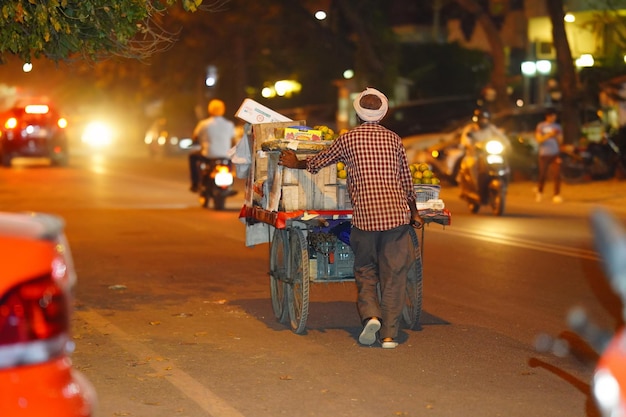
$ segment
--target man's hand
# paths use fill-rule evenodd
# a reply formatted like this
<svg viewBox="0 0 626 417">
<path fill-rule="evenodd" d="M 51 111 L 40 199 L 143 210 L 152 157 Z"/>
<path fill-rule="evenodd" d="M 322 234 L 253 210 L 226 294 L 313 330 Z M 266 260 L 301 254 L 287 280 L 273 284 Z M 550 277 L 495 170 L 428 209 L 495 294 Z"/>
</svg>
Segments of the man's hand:
<svg viewBox="0 0 626 417">
<path fill-rule="evenodd" d="M 279 165 L 283 165 L 285 167 L 295 169 L 306 169 L 306 160 L 298 160 L 296 153 L 292 150 L 282 150 L 279 159 Z"/>
<path fill-rule="evenodd" d="M 412 216 L 410 224 L 415 227 L 415 228 L 420 229 L 423 227 L 424 223 L 424 219 L 418 214 Z"/>
<path fill-rule="evenodd" d="M 419 215 L 419 211 L 417 209 L 416 202 L 414 201 L 409 201 L 409 209 L 410 207 L 411 216 L 410 225 L 415 227 L 419 229 L 424 226 L 424 219 Z"/>
</svg>

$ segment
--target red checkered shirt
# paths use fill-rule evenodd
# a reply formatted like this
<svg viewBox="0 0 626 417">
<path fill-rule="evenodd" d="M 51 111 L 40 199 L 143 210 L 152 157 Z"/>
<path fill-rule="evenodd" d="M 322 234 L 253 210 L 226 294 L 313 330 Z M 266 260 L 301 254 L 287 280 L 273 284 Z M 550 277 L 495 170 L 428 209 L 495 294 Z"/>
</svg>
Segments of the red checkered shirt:
<svg viewBox="0 0 626 417">
<path fill-rule="evenodd" d="M 348 189 L 353 209 L 352 225 L 364 231 L 384 231 L 409 223 L 411 218 L 408 199 L 415 201 L 415 193 L 405 151 L 400 136 L 374 122 L 366 122 L 339 137 L 326 149 L 307 159 L 307 170 L 314 174 L 322 168 L 340 161 L 345 163 L 348 175 L 347 180 Z"/>
</svg>

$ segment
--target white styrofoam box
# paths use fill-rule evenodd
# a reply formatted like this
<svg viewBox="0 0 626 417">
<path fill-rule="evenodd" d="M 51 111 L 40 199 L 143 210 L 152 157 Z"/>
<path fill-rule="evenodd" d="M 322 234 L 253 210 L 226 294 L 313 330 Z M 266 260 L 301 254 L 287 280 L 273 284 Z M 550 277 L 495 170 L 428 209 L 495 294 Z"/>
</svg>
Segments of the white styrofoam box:
<svg viewBox="0 0 626 417">
<path fill-rule="evenodd" d="M 348 210 L 352 209 L 351 201 L 349 195 L 347 187 L 344 182 L 344 184 L 338 184 L 336 189 L 337 195 L 337 209 L 342 210 Z"/>
<path fill-rule="evenodd" d="M 283 185 L 281 190 L 282 194 L 282 209 L 285 211 L 291 211 L 298 210 L 300 206 L 299 201 L 299 189 L 298 185 Z"/>
<path fill-rule="evenodd" d="M 282 196 L 283 202 L 282 206 L 286 211 L 299 210 L 333 210 L 338 208 L 337 201 L 338 195 L 336 181 L 336 169 L 335 164 L 322 169 L 316 174 L 312 174 L 305 170 L 287 169 L 283 169 L 282 176 Z M 268 171 L 271 177 L 273 169 L 270 167 Z M 270 166 L 273 162 L 272 157 L 270 159 Z"/>
<path fill-rule="evenodd" d="M 338 204 L 338 199 L 337 201 L 338 194 L 337 185 L 325 185 L 324 187 L 322 207 L 325 210 L 334 210 L 339 209 Z"/>
<path fill-rule="evenodd" d="M 268 166 L 269 162 L 268 153 L 263 151 L 257 151 L 255 155 L 255 174 L 254 178 L 257 180 L 268 176 Z"/>
<path fill-rule="evenodd" d="M 300 171 L 296 169 L 284 168 L 283 171 L 283 177 L 282 179 L 283 185 L 297 185 L 298 183 L 298 171 Z"/>
<path fill-rule="evenodd" d="M 293 120 L 251 99 L 247 98 L 243 100 L 243 101 L 235 116 L 249 123 L 254 124 L 277 122 L 288 122 Z"/>
<path fill-rule="evenodd" d="M 323 176 L 323 184 L 327 185 L 336 184 L 337 182 L 337 173 L 336 164 L 333 164 L 329 166 L 322 169 L 318 174 Z"/>
</svg>

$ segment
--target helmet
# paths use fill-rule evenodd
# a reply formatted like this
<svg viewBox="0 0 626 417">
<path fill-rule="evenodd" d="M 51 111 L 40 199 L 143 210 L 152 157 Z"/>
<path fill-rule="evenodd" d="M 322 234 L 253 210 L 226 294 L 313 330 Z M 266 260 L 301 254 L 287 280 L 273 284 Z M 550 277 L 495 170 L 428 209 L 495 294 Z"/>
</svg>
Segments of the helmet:
<svg viewBox="0 0 626 417">
<path fill-rule="evenodd" d="M 225 112 L 225 105 L 223 101 L 216 99 L 214 99 L 209 102 L 208 107 L 208 112 L 210 116 L 223 116 Z"/>
</svg>

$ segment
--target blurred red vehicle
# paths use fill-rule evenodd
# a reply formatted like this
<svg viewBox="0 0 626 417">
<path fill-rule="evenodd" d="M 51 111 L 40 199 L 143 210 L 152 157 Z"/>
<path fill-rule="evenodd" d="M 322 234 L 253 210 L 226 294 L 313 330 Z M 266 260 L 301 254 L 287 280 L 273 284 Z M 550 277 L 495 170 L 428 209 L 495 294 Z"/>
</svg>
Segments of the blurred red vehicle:
<svg viewBox="0 0 626 417">
<path fill-rule="evenodd" d="M 64 232 L 64 223 L 59 217 L 43 214 L 0 213 L 0 262 L 2 268 L 0 282 L 0 416 L 15 417 L 89 417 L 93 415 L 96 402 L 96 394 L 90 382 L 79 372 L 72 368 L 71 354 L 75 347 L 71 335 L 72 292 L 76 279 L 71 253 Z"/>
<path fill-rule="evenodd" d="M 52 105 L 38 101 L 27 101 L 16 105 L 0 115 L 0 161 L 3 166 L 11 166 L 13 159 L 17 157 L 36 158 L 48 158 L 53 165 L 64 166 L 68 164 L 69 157 L 68 142 L 66 132 L 67 122 Z"/>
</svg>

